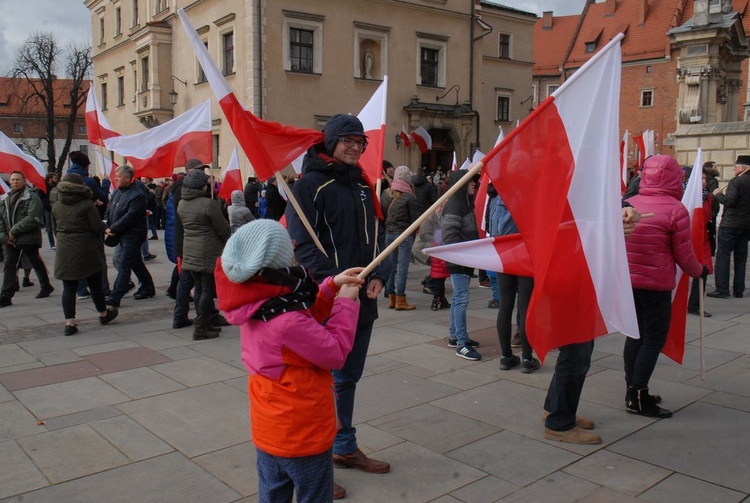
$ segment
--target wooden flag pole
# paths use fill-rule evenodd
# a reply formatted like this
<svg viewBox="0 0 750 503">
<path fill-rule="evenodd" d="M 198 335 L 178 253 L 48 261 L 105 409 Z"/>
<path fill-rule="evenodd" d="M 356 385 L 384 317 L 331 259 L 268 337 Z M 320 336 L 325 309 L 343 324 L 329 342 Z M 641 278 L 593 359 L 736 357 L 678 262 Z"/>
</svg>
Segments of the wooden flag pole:
<svg viewBox="0 0 750 503">
<path fill-rule="evenodd" d="M 288 196 L 288 200 L 292 205 L 304 226 L 310 235 L 317 248 L 328 258 L 329 258 L 318 238 L 305 214 L 300 207 L 290 188 L 280 172 L 276 171 L 275 176 L 277 181 L 287 195 Z"/>
<path fill-rule="evenodd" d="M 700 348 L 701 380 L 705 381 L 705 348 L 704 325 L 704 284 L 702 276 L 698 281 L 699 289 L 699 305 L 700 317 L 699 321 L 700 333 Z"/>
<path fill-rule="evenodd" d="M 471 167 L 467 173 L 453 185 L 414 222 L 373 260 L 358 276 L 360 279 L 364 279 L 391 253 L 398 248 L 401 243 L 416 231 L 423 222 L 464 185 L 469 181 L 481 170 L 484 165 L 480 160 Z"/>
</svg>

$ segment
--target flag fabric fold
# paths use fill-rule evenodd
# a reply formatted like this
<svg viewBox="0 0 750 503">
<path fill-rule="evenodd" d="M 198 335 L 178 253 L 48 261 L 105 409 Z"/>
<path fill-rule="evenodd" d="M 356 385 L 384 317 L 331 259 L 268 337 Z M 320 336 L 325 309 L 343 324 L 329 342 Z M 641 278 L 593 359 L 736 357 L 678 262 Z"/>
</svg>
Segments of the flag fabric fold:
<svg viewBox="0 0 750 503">
<path fill-rule="evenodd" d="M 620 160 L 621 182 L 621 193 L 624 194 L 627 189 L 628 181 L 628 168 L 627 163 L 628 157 L 629 135 L 629 131 L 626 129 L 623 135 L 620 145 Z"/>
<path fill-rule="evenodd" d="M 103 146 L 106 139 L 118 136 L 120 136 L 109 124 L 100 107 L 96 97 L 96 93 L 94 89 L 93 82 L 91 82 L 88 90 L 85 115 L 85 122 L 88 141 L 95 145 Z"/>
<path fill-rule="evenodd" d="M 385 75 L 383 81 L 367 103 L 358 115 L 359 120 L 361 121 L 368 141 L 368 147 L 360 158 L 359 163 L 362 169 L 366 171 L 371 181 L 374 182 L 382 177 L 385 133 L 388 78 Z"/>
<path fill-rule="evenodd" d="M 482 238 L 487 236 L 486 215 L 487 215 L 489 198 L 488 197 L 488 190 L 490 182 L 489 176 L 485 170 L 483 170 L 480 178 L 480 182 L 475 194 L 474 205 L 475 203 L 475 215 L 477 223 L 479 235 Z M 472 157 L 472 166 L 485 157 L 481 151 L 477 150 Z M 494 146 L 499 144 L 504 138 L 503 126 L 499 126 L 499 134 Z"/>
<path fill-rule="evenodd" d="M 425 153 L 432 148 L 432 139 L 429 133 L 420 125 L 418 128 L 413 131 L 411 135 L 414 141 L 419 147 L 421 152 Z"/>
<path fill-rule="evenodd" d="M 405 125 L 406 124 L 402 124 L 402 128 L 399 134 L 403 142 L 405 147 L 410 147 L 413 141 L 414 141 L 412 137 L 407 131 Z"/>
<path fill-rule="evenodd" d="M 169 121 L 146 131 L 132 135 L 112 137 L 104 140 L 106 148 L 125 157 L 135 170 L 137 178 L 143 176 L 153 178 L 171 176 L 175 168 L 184 166 L 189 159 L 196 158 L 209 165 L 212 160 L 212 134 L 210 100 L 198 105 Z"/>
<path fill-rule="evenodd" d="M 115 172 L 118 166 L 118 165 L 107 157 L 97 148 L 94 152 L 94 156 L 101 172 L 109 177 L 110 183 L 109 193 L 112 194 L 117 188 L 117 181 L 115 176 Z"/>
<path fill-rule="evenodd" d="M 218 195 L 225 200 L 227 204 L 231 204 L 231 193 L 236 190 L 243 190 L 242 176 L 239 163 L 237 148 L 234 147 L 228 164 L 222 170 L 222 184 Z"/>
<path fill-rule="evenodd" d="M 266 180 L 283 169 L 307 150 L 311 146 L 324 140 L 323 133 L 314 130 L 297 128 L 263 120 L 257 117 L 245 108 L 231 91 L 227 83 L 184 10 L 180 9 L 178 14 L 198 60 L 230 126 L 236 138 L 258 177 L 262 180 Z"/>
<path fill-rule="evenodd" d="M 676 276 L 676 286 L 672 293 L 671 320 L 666 342 L 662 350 L 663 354 L 677 363 L 682 364 L 684 353 L 686 324 L 688 301 L 691 278 L 677 265 Z M 688 183 L 681 201 L 688 211 L 691 223 L 691 238 L 696 256 L 700 257 L 703 252 L 703 242 L 705 234 L 705 222 L 703 212 L 702 189 L 702 151 L 699 147 Z"/>
<path fill-rule="evenodd" d="M 42 165 L 38 160 L 22 151 L 13 141 L 0 131 L 0 172 L 9 174 L 15 171 L 21 172 L 28 181 L 45 193 L 47 190 L 45 180 L 45 171 Z"/>
<path fill-rule="evenodd" d="M 533 277 L 533 271 L 529 254 L 520 234 L 509 235 L 486 238 L 478 240 L 427 248 L 422 251 L 427 255 L 438 258 L 455 264 L 520 276 Z"/>
</svg>

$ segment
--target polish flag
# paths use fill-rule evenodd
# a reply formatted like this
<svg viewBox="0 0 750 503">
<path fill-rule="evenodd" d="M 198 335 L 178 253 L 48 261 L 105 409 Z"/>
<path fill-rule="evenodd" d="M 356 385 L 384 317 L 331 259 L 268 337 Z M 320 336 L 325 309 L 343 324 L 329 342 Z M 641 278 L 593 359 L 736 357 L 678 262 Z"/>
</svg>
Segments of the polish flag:
<svg viewBox="0 0 750 503">
<path fill-rule="evenodd" d="M 530 256 L 520 234 L 512 234 L 508 235 L 493 237 L 453 244 L 433 247 L 424 249 L 424 253 L 455 264 L 464 265 L 481 269 L 520 276 L 533 277 L 533 272 Z"/>
<path fill-rule="evenodd" d="M 45 171 L 41 163 L 35 158 L 25 153 L 9 138 L 4 133 L 0 131 L 0 172 L 10 174 L 14 171 L 18 171 L 24 174 L 25 179 L 44 192 L 47 191 L 45 180 Z"/>
<path fill-rule="evenodd" d="M 621 33 L 578 70 L 483 159 L 487 172 L 515 220 L 530 257 L 535 284 L 527 316 L 527 331 L 532 346 L 543 360 L 550 349 L 564 345 L 589 341 L 599 336 L 618 331 L 632 337 L 639 337 L 621 220 L 618 144 L 619 96 L 621 65 Z"/>
<path fill-rule="evenodd" d="M 89 86 L 85 115 L 85 121 L 88 141 L 93 144 L 103 146 L 103 141 L 109 138 L 120 136 L 109 124 L 98 103 L 95 90 L 92 82 Z"/>
<path fill-rule="evenodd" d="M 412 137 L 414 141 L 419 147 L 421 152 L 425 153 L 432 148 L 432 140 L 430 135 L 421 125 L 417 129 L 412 132 Z"/>
<path fill-rule="evenodd" d="M 399 134 L 403 142 L 405 147 L 410 147 L 413 141 L 414 141 L 412 137 L 407 131 L 404 124 L 402 124 L 402 129 Z"/>
<path fill-rule="evenodd" d="M 368 142 L 368 147 L 360 158 L 359 163 L 362 168 L 367 174 L 370 180 L 374 182 L 382 177 L 382 166 L 384 150 L 388 77 L 385 75 L 383 81 L 365 106 L 357 116 L 362 123 Z"/>
<path fill-rule="evenodd" d="M 94 155 L 100 170 L 104 174 L 108 176 L 110 183 L 109 193 L 112 194 L 117 188 L 117 183 L 115 174 L 118 165 L 112 161 L 109 157 L 104 156 L 102 152 L 98 149 L 96 149 Z"/>
<path fill-rule="evenodd" d="M 125 157 L 135 170 L 136 176 L 155 178 L 171 176 L 175 168 L 184 166 L 189 159 L 196 158 L 209 165 L 212 160 L 212 134 L 210 101 L 206 101 L 165 123 L 143 132 L 132 135 L 114 137 L 104 140 L 106 148 Z"/>
<path fill-rule="evenodd" d="M 643 135 L 644 146 L 645 154 L 644 160 L 649 157 L 655 155 L 655 134 L 653 130 L 646 130 Z"/>
<path fill-rule="evenodd" d="M 180 9 L 178 14 L 198 60 L 232 130 L 246 156 L 250 161 L 256 174 L 261 180 L 265 180 L 282 170 L 314 144 L 324 141 L 324 134 L 314 130 L 297 128 L 263 120 L 246 110 L 229 88 L 227 83 L 184 10 Z"/>
<path fill-rule="evenodd" d="M 646 158 L 646 150 L 644 140 L 644 133 L 639 135 L 633 136 L 633 140 L 636 144 L 638 152 L 637 157 L 636 166 L 634 172 L 634 177 L 638 174 Z"/>
<path fill-rule="evenodd" d="M 688 301 L 691 278 L 677 265 L 676 276 L 676 286 L 672 293 L 672 299 L 671 320 L 666 342 L 662 350 L 663 354 L 681 365 L 684 354 L 686 324 Z M 699 147 L 688 183 L 682 198 L 682 202 L 690 214 L 693 249 L 698 257 L 702 256 L 703 250 L 703 242 L 705 238 L 705 221 L 703 213 L 702 186 L 702 151 Z"/>
<path fill-rule="evenodd" d="M 629 132 L 627 128 L 623 135 L 620 145 L 620 160 L 621 182 L 621 193 L 624 194 L 627 189 L 628 181 L 628 168 L 627 164 L 628 156 Z"/>
<path fill-rule="evenodd" d="M 482 238 L 487 236 L 486 219 L 488 208 L 487 208 L 489 200 L 488 195 L 488 188 L 491 181 L 485 169 L 481 174 L 480 182 L 475 194 L 475 214 L 477 222 L 479 235 Z M 472 160 L 472 164 L 480 162 L 484 156 L 478 149 L 474 154 Z M 504 138 L 503 126 L 499 126 L 499 134 L 494 146 L 497 146 Z"/>
<path fill-rule="evenodd" d="M 0 194 L 5 194 L 9 193 L 11 189 L 10 188 L 2 178 L 0 178 Z"/>
<path fill-rule="evenodd" d="M 229 204 L 231 204 L 231 193 L 235 190 L 243 190 L 242 176 L 239 163 L 237 148 L 234 147 L 229 163 L 226 167 L 222 169 L 222 184 L 218 195 L 224 199 Z"/>
<path fill-rule="evenodd" d="M 459 168 L 459 170 L 468 170 L 472 167 L 472 163 L 468 156 Z"/>
<path fill-rule="evenodd" d="M 453 153 L 453 157 L 451 170 L 453 171 L 457 171 L 459 169 L 457 163 L 457 156 L 455 150 Z"/>
</svg>

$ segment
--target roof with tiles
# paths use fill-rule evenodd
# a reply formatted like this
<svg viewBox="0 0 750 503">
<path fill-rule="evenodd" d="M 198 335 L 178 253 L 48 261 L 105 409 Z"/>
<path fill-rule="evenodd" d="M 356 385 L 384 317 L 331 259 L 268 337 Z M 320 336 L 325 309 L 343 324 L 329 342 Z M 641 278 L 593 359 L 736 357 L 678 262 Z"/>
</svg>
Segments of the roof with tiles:
<svg viewBox="0 0 750 503">
<path fill-rule="evenodd" d="M 575 35 L 582 15 L 550 17 L 541 17 L 534 26 L 533 38 L 534 42 L 533 51 L 533 59 L 534 63 L 533 70 L 533 75 L 552 75 L 560 73 L 559 69 L 563 64 L 571 42 Z"/>
<path fill-rule="evenodd" d="M 24 79 L 0 77 L 0 116 L 23 116 L 32 117 L 47 115 L 42 104 L 36 97 L 24 100 L 20 97 L 31 95 L 31 84 Z M 55 98 L 55 117 L 64 117 L 68 115 L 70 110 L 70 88 L 73 80 L 67 79 L 56 79 L 53 84 L 53 90 Z M 85 104 L 78 109 L 78 115 L 82 117 L 85 113 Z M 87 80 L 83 85 L 83 93 L 84 97 L 89 84 Z"/>
</svg>

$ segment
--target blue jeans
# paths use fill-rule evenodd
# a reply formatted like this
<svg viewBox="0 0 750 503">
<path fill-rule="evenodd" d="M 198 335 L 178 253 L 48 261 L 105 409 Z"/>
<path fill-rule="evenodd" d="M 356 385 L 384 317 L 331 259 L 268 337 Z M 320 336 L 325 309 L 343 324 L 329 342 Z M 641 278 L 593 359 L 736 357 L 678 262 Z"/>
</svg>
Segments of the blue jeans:
<svg viewBox="0 0 750 503">
<path fill-rule="evenodd" d="M 353 426 L 353 417 L 355 393 L 357 384 L 362 376 L 374 322 L 374 321 L 358 323 L 353 347 L 342 368 L 332 372 L 336 388 L 336 404 L 340 427 L 335 439 L 333 449 L 334 453 L 342 455 L 349 454 L 357 450 L 356 430 Z"/>
<path fill-rule="evenodd" d="M 745 281 L 746 267 L 748 252 L 748 241 L 750 238 L 750 230 L 735 228 L 731 228 L 720 226 L 718 233 L 716 258 L 714 274 L 717 292 L 729 294 L 730 256 L 734 253 L 734 273 L 732 293 L 737 296 L 742 295 L 745 289 Z"/>
<path fill-rule="evenodd" d="M 256 464 L 259 482 L 258 499 L 259 503 L 292 503 L 294 490 L 297 494 L 297 503 L 307 503 L 331 502 L 333 497 L 333 463 L 331 450 L 315 455 L 292 458 L 271 455 L 261 450 L 256 448 L 257 463 Z"/>
<path fill-rule="evenodd" d="M 121 240 L 117 248 L 119 249 L 115 263 L 118 271 L 110 297 L 116 300 L 119 300 L 127 293 L 130 280 L 131 271 L 135 274 L 140 283 L 139 291 L 146 292 L 155 292 L 155 287 L 152 278 L 142 259 L 140 252 L 141 240 L 127 238 Z M 146 239 L 144 235 L 141 239 Z"/>
<path fill-rule="evenodd" d="M 191 272 L 183 268 L 180 273 L 175 295 L 176 298 L 173 313 L 173 321 L 183 321 L 189 318 L 188 317 L 190 306 L 190 292 L 194 285 L 194 281 Z"/>
<path fill-rule="evenodd" d="M 499 302 L 500 298 L 498 283 L 497 278 L 497 273 L 493 271 L 486 271 L 489 278 L 492 291 L 492 299 Z"/>
<path fill-rule="evenodd" d="M 466 313 L 470 297 L 469 286 L 471 277 L 466 274 L 452 274 L 450 275 L 453 288 L 453 293 L 450 311 L 450 324 L 449 333 L 451 338 L 457 339 L 457 347 L 460 348 L 468 342 L 469 337 L 467 328 Z"/>
<path fill-rule="evenodd" d="M 591 363 L 591 357 L 594 345 L 593 341 L 571 344 L 559 347 L 559 353 L 555 368 L 545 401 L 544 408 L 549 413 L 545 422 L 545 427 L 554 431 L 568 431 L 576 426 L 576 415 L 584 382 Z"/>
<path fill-rule="evenodd" d="M 385 293 L 390 294 L 405 295 L 405 291 L 414 238 L 409 235 L 398 247 L 396 255 L 392 254 L 391 257 L 396 258 L 396 267 L 391 267 L 391 272 L 385 284 Z M 386 234 L 386 247 L 395 241 L 399 234 Z"/>
</svg>

